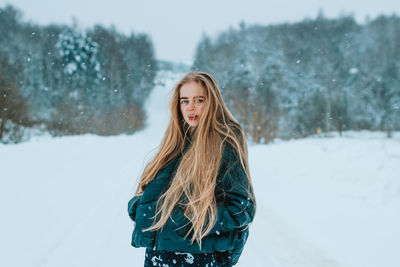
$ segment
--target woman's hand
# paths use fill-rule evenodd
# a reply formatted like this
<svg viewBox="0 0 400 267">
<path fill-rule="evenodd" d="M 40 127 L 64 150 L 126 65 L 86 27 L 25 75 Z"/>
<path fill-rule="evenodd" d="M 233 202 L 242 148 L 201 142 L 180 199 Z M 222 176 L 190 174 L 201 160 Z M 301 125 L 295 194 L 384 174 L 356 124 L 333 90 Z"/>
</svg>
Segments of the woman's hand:
<svg viewBox="0 0 400 267">
<path fill-rule="evenodd" d="M 128 203 L 128 212 L 130 217 L 134 222 L 136 218 L 136 210 L 138 205 L 139 199 L 140 201 L 140 196 L 134 196 Z"/>
</svg>

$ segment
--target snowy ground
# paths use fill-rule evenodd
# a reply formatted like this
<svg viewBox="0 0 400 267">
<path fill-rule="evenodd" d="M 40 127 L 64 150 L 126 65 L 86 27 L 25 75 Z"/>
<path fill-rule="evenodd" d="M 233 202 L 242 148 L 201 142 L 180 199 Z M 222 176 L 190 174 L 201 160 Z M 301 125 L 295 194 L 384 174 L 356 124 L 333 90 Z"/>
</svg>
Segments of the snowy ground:
<svg viewBox="0 0 400 267">
<path fill-rule="evenodd" d="M 269 145 L 250 145 L 249 150 L 250 169 L 258 202 L 256 218 L 250 229 L 250 237 L 238 266 L 246 267 L 269 266 L 289 267 L 294 266 L 321 267 L 400 267 L 400 133 L 396 133 L 393 139 L 386 139 L 382 133 L 350 132 L 341 137 L 325 138 L 310 138 L 293 141 L 282 141 Z M 143 266 L 144 250 L 130 247 L 130 237 L 133 225 L 126 212 L 127 201 L 133 193 L 141 172 L 160 141 L 168 119 L 168 107 L 169 91 L 178 77 L 159 76 L 160 83 L 166 83 L 155 88 L 147 105 L 150 123 L 146 129 L 133 135 L 104 138 L 90 135 L 58 138 L 37 138 L 29 142 L 16 145 L 0 145 L 0 208 L 1 212 L 0 229 L 0 266 L 51 266 L 64 267 Z"/>
</svg>

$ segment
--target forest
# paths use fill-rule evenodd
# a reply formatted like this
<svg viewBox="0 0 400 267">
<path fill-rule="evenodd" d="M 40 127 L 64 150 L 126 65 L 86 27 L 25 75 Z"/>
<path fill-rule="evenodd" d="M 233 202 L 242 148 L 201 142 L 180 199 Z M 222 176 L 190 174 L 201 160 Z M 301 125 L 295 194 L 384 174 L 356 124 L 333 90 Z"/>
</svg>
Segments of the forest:
<svg viewBox="0 0 400 267">
<path fill-rule="evenodd" d="M 231 27 L 214 38 L 204 35 L 196 47 L 192 69 L 209 72 L 216 77 L 225 101 L 235 117 L 239 120 L 249 138 L 256 143 L 267 143 L 277 138 L 299 138 L 314 134 L 366 129 L 385 131 L 390 138 L 392 132 L 400 130 L 400 19 L 397 15 L 377 17 L 359 25 L 350 15 L 328 20 L 321 12 L 315 19 L 306 19 L 300 22 L 271 25 L 246 25 L 244 21 L 236 27 Z M 154 45 L 149 35 L 142 33 L 121 34 L 116 29 L 97 25 L 83 30 L 77 25 L 52 25 L 40 26 L 23 20 L 22 12 L 9 5 L 0 10 L 0 143 L 16 143 L 27 140 L 30 129 L 39 129 L 54 136 L 75 135 L 89 133 L 108 136 L 124 133 L 131 134 L 145 126 L 146 114 L 143 104 L 154 87 L 157 72 L 168 65 L 171 70 L 174 63 L 158 61 L 155 57 Z"/>
<path fill-rule="evenodd" d="M 225 99 L 254 142 L 266 143 L 276 138 L 298 138 L 317 133 L 341 132 L 349 130 L 360 130 L 385 131 L 390 138 L 392 131 L 400 131 L 400 19 L 397 15 L 387 16 L 380 16 L 360 26 L 350 15 L 334 19 L 325 18 L 321 12 L 316 19 L 309 19 L 298 23 L 263 26 L 240 24 L 238 29 L 231 28 L 212 39 L 205 34 L 197 47 L 193 69 L 204 70 L 213 74 L 217 78 Z"/>
<path fill-rule="evenodd" d="M 21 141 L 27 128 L 36 127 L 48 132 L 54 136 L 90 133 L 101 135 L 111 135 L 123 133 L 132 133 L 144 126 L 145 118 L 143 103 L 153 88 L 157 67 L 152 43 L 148 35 L 142 34 L 123 35 L 112 28 L 104 28 L 100 24 L 86 30 L 80 30 L 78 26 L 55 25 L 39 26 L 23 22 L 21 12 L 11 6 L 0 10 L 0 140 L 5 143 L 13 143 Z"/>
</svg>

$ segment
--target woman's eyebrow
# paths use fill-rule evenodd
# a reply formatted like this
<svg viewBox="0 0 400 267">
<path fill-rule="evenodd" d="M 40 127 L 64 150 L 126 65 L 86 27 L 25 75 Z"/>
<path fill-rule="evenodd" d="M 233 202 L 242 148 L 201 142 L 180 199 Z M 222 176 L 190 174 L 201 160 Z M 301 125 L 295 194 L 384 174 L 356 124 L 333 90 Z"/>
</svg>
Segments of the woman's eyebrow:
<svg viewBox="0 0 400 267">
<path fill-rule="evenodd" d="M 206 98 L 203 96 L 194 96 L 193 98 L 195 99 L 196 98 Z M 188 97 L 180 97 L 180 99 L 188 99 Z"/>
</svg>

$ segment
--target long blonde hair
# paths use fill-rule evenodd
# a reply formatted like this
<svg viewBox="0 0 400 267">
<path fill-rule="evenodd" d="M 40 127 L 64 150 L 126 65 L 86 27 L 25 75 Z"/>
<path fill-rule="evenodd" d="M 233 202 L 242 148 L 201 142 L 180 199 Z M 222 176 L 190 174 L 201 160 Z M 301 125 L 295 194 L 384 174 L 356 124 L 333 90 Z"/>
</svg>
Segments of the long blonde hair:
<svg viewBox="0 0 400 267">
<path fill-rule="evenodd" d="M 184 83 L 194 81 L 200 84 L 206 91 L 206 98 L 204 111 L 197 126 L 193 131 L 191 139 L 192 144 L 182 158 L 172 182 L 170 186 L 157 202 L 157 211 L 153 225 L 144 231 L 161 229 L 167 221 L 176 205 L 184 205 L 184 216 L 192 223 L 186 237 L 192 232 L 191 242 L 197 241 L 201 245 L 202 238 L 208 234 L 216 222 L 217 214 L 215 193 L 216 180 L 222 156 L 224 142 L 229 142 L 238 153 L 240 161 L 249 182 L 249 196 L 254 200 L 252 185 L 249 174 L 246 138 L 240 125 L 226 107 L 215 79 L 209 74 L 202 72 L 190 72 L 177 83 L 173 91 L 173 96 L 170 103 L 171 113 L 171 119 L 155 157 L 146 165 L 135 194 L 141 195 L 144 191 L 147 184 L 152 181 L 159 170 L 167 164 L 183 150 L 189 128 L 182 115 L 179 108 L 180 89 Z M 183 197 L 186 203 L 181 203 Z"/>
</svg>

